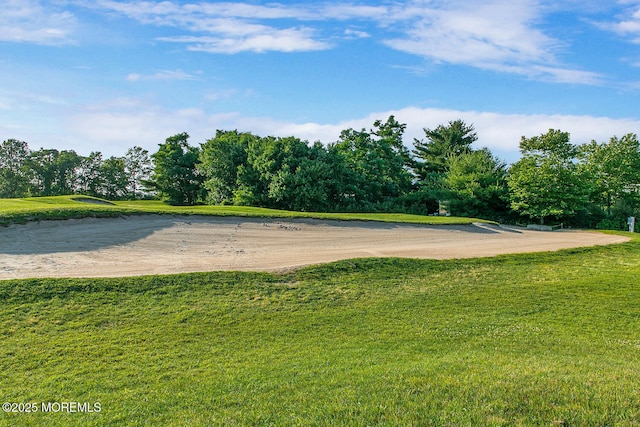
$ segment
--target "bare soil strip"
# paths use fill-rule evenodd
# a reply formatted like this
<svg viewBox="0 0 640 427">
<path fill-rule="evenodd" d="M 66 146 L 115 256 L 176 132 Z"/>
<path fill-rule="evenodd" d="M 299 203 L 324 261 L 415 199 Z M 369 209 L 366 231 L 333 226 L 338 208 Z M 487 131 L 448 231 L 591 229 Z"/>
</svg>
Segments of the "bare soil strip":
<svg viewBox="0 0 640 427">
<path fill-rule="evenodd" d="M 361 257 L 395 257 L 445 259 L 494 256 L 499 254 L 550 251 L 568 248 L 619 243 L 629 240 L 624 237 L 593 232 L 575 231 L 543 232 L 478 224 L 465 226 L 431 226 L 375 222 L 311 220 L 279 220 L 252 218 L 148 215 L 125 218 L 46 221 L 0 228 L 0 279 L 43 277 L 109 277 L 223 270 L 258 271 L 279 271 L 307 265 Z"/>
</svg>

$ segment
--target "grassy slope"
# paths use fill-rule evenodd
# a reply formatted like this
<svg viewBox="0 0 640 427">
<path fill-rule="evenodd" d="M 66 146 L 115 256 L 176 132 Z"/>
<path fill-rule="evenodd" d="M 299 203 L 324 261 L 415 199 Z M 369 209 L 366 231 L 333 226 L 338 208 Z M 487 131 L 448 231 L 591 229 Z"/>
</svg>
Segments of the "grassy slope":
<svg viewBox="0 0 640 427">
<path fill-rule="evenodd" d="M 466 224 L 480 220 L 469 218 L 443 217 L 432 217 L 416 215 L 398 214 L 333 213 L 296 212 L 261 208 L 234 206 L 171 206 L 158 201 L 127 201 L 113 202 L 109 205 L 78 202 L 73 200 L 79 196 L 56 196 L 18 199 L 0 199 L 0 225 L 15 222 L 23 222 L 31 220 L 76 218 L 90 216 L 117 216 L 123 214 L 143 214 L 147 213 L 166 214 L 237 216 L 290 218 L 309 218 L 347 220 L 373 220 L 378 221 L 435 224 Z M 100 200 L 95 198 L 83 197 L 87 199 Z"/>
<path fill-rule="evenodd" d="M 303 269 L 289 274 L 216 273 L 100 280 L 25 280 L 0 282 L 0 388 L 4 402 L 70 401 L 102 403 L 100 414 L 0 414 L 0 425 L 155 425 L 614 425 L 640 425 L 640 241 L 636 236 L 629 244 L 483 259 L 444 261 L 385 259 L 352 260 Z"/>
<path fill-rule="evenodd" d="M 0 280 L 0 389 L 5 402 L 101 402 L 101 414 L 0 414 L 0 426 L 27 425 L 65 426 L 82 425 L 640 425 L 640 306 L 640 241 L 635 235 L 633 242 L 613 246 L 471 260 L 445 261 L 385 259 L 352 260 L 308 268 L 287 274 L 217 273 L 114 279 Z M 0 211 L 8 222 L 53 216 L 118 215 L 121 211 L 275 216 L 273 211 L 247 208 L 174 208 L 153 202 L 119 203 L 115 207 L 82 204 L 63 198 L 0 201 Z"/>
</svg>

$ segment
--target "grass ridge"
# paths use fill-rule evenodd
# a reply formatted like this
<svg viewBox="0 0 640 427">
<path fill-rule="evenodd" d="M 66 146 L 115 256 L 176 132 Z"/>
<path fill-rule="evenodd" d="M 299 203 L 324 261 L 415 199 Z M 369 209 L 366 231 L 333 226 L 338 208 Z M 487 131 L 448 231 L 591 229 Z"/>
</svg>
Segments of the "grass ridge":
<svg viewBox="0 0 640 427">
<path fill-rule="evenodd" d="M 377 221 L 422 224 L 441 224 L 445 225 L 462 224 L 470 224 L 474 222 L 495 223 L 490 221 L 470 218 L 428 216 L 394 213 L 342 213 L 300 212 L 241 206 L 225 206 L 209 205 L 187 206 L 171 206 L 158 201 L 113 201 L 111 205 L 81 202 L 76 199 L 88 199 L 106 202 L 101 199 L 84 196 L 59 196 L 16 199 L 0 199 L 0 225 L 45 220 L 77 219 L 88 217 L 114 217 L 124 215 L 162 214 L 171 215 L 197 215 L 269 218 L 294 218 L 327 219 L 346 221 L 356 220 L 363 221 Z"/>
</svg>

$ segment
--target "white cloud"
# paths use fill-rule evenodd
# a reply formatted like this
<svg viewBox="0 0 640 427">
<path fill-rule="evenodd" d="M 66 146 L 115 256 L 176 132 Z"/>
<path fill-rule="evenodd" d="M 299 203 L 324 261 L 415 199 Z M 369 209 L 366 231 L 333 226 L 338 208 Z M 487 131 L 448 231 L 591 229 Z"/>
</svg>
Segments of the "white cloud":
<svg viewBox="0 0 640 427">
<path fill-rule="evenodd" d="M 640 4 L 637 2 L 630 2 L 632 7 L 627 10 L 623 17 L 621 17 L 619 21 L 612 23 L 608 23 L 600 24 L 601 27 L 607 29 L 614 31 L 614 32 L 623 36 L 630 37 L 630 40 L 634 43 L 640 44 Z M 621 2 L 625 4 L 629 2 Z"/>
<path fill-rule="evenodd" d="M 326 2 L 322 3 L 310 3 L 306 5 L 291 5 L 275 2 L 263 4 L 257 4 L 238 2 L 206 2 L 182 4 L 174 1 L 143 1 L 135 0 L 123 1 L 103 0 L 87 1 L 86 7 L 97 7 L 114 11 L 125 15 L 141 22 L 169 26 L 182 26 L 186 24 L 195 24 L 204 23 L 210 20 L 220 18 L 225 19 L 229 18 L 248 21 L 257 20 L 321 20 L 381 19 L 388 14 L 388 7 L 383 5 L 377 6 Z"/>
<path fill-rule="evenodd" d="M 394 115 L 399 122 L 406 123 L 405 144 L 412 148 L 414 139 L 424 139 L 423 128 L 433 128 L 457 119 L 462 119 L 468 124 L 473 124 L 479 137 L 476 148 L 487 147 L 499 157 L 509 162 L 515 161 L 519 156 L 519 143 L 522 136 L 530 137 L 542 134 L 552 128 L 570 132 L 572 144 L 580 144 L 595 140 L 603 142 L 615 135 L 620 136 L 629 133 L 640 133 L 640 120 L 575 115 L 513 114 L 445 109 L 409 107 L 397 110 L 376 112 L 360 118 L 333 123 L 294 123 L 266 117 L 250 117 L 237 113 L 209 114 L 198 108 L 170 110 L 135 99 L 120 99 L 110 103 L 88 107 L 69 118 L 68 125 L 71 130 L 57 133 L 65 134 L 66 144 L 75 142 L 77 152 L 86 154 L 97 149 L 107 155 L 122 155 L 130 146 L 139 145 L 153 152 L 169 136 L 185 131 L 191 135 L 190 144 L 197 145 L 214 136 L 217 129 L 247 131 L 258 135 L 295 136 L 308 141 L 335 142 L 343 129 L 371 129 L 375 120 Z"/>
<path fill-rule="evenodd" d="M 46 7 L 38 0 L 4 0 L 2 4 L 2 10 L 0 14 L 0 41 L 32 43 L 50 45 L 69 43 L 71 34 L 75 26 L 76 22 L 74 15 L 68 12 L 58 12 L 51 8 Z"/>
<path fill-rule="evenodd" d="M 337 20 L 341 21 L 352 20 L 365 20 L 382 21 L 389 18 L 390 7 L 383 5 L 375 6 L 371 6 L 359 4 L 351 4 L 341 3 L 335 4 L 328 3 L 311 6 L 315 8 L 310 15 L 315 19 L 320 20 Z"/>
<path fill-rule="evenodd" d="M 157 38 L 162 41 L 181 43 L 186 43 L 189 50 L 216 53 L 223 53 L 232 54 L 247 51 L 262 53 L 268 51 L 292 52 L 303 51 L 311 51 L 328 49 L 330 45 L 313 39 L 313 31 L 309 29 L 291 29 L 282 30 L 266 29 L 260 32 L 244 36 L 213 37 L 209 36 L 182 36 Z"/>
<path fill-rule="evenodd" d="M 210 102 L 214 102 L 225 99 L 230 99 L 237 96 L 247 96 L 251 91 L 246 91 L 243 93 L 238 94 L 238 90 L 234 89 L 221 89 L 216 91 L 210 91 L 204 94 L 203 95 L 203 99 Z"/>
<path fill-rule="evenodd" d="M 556 42 L 534 28 L 531 21 L 537 18 L 538 8 L 530 1 L 511 2 L 501 1 L 484 2 L 469 8 L 468 3 L 461 4 L 454 2 L 448 7 L 436 9 L 430 6 L 415 5 L 408 10 L 403 11 L 403 15 L 412 14 L 406 17 L 416 21 L 406 31 L 408 38 L 388 41 L 401 49 L 403 42 L 407 44 L 406 50 L 448 62 L 475 61 L 523 61 L 538 60 L 547 61 L 552 59 L 549 50 Z"/>
<path fill-rule="evenodd" d="M 197 80 L 198 78 L 179 69 L 174 71 L 168 70 L 162 70 L 152 75 L 144 75 L 136 73 L 132 73 L 127 75 L 126 79 L 131 82 L 155 80 L 165 81 L 170 80 Z"/>
<path fill-rule="evenodd" d="M 36 92 L 23 92 L 12 90 L 9 88 L 0 88 L 0 103 L 3 103 L 6 108 L 18 111 L 34 111 L 40 108 L 48 108 L 52 107 L 58 109 L 69 106 L 69 99 L 63 96 L 57 96 L 49 94 Z"/>
<path fill-rule="evenodd" d="M 104 0 L 93 5 L 123 14 L 142 23 L 175 28 L 190 34 L 160 37 L 159 41 L 182 43 L 186 44 L 188 50 L 232 54 L 246 51 L 257 52 L 275 51 L 290 52 L 323 50 L 332 47 L 329 43 L 316 39 L 316 31 L 308 27 L 302 27 L 280 22 L 284 20 L 312 19 L 313 13 L 306 9 L 275 4 L 264 6 L 239 3 L 215 3 L 181 4 L 165 1 L 160 3 L 135 1 L 119 2 Z M 268 21 L 279 21 L 272 25 L 267 25 Z"/>
<path fill-rule="evenodd" d="M 522 75 L 535 79 L 566 83 L 597 84 L 603 79 L 595 73 L 576 70 L 560 64 L 555 54 L 563 44 L 547 35 L 535 25 L 541 19 L 542 8 L 539 1 L 531 0 L 516 1 L 506 0 L 493 0 L 470 6 L 468 2 L 460 1 L 447 2 L 443 4 L 417 1 L 395 13 L 395 20 L 407 22 L 403 36 L 384 40 L 391 48 L 426 58 L 432 61 L 471 66 L 495 71 Z"/>
<path fill-rule="evenodd" d="M 371 36 L 370 34 L 364 31 L 357 30 L 351 29 L 346 29 L 344 33 L 348 38 L 370 38 Z"/>
<path fill-rule="evenodd" d="M 479 137 L 475 148 L 488 147 L 496 154 L 511 162 L 519 158 L 519 143 L 522 136 L 531 137 L 545 133 L 550 129 L 559 129 L 570 133 L 572 144 L 583 144 L 592 140 L 607 141 L 614 135 L 621 136 L 628 133 L 640 133 L 640 119 L 617 119 L 606 117 L 597 117 L 586 115 L 571 115 L 521 114 L 507 114 L 491 112 L 465 111 L 438 109 L 429 109 L 408 108 L 389 113 L 395 114 L 397 121 L 408 123 L 407 132 L 408 136 L 423 139 L 422 127 L 434 128 L 439 124 L 445 124 L 452 120 L 461 119 L 468 124 L 473 124 Z"/>
<path fill-rule="evenodd" d="M 220 2 L 218 3 L 202 3 L 188 6 L 190 10 L 204 15 L 227 17 L 253 19 L 288 19 L 293 18 L 302 19 L 311 17 L 310 12 L 305 8 L 294 6 L 286 6 L 282 4 L 272 3 L 266 5 L 231 2 Z"/>
<path fill-rule="evenodd" d="M 547 132 L 551 128 L 565 131 L 571 133 L 571 143 L 582 144 L 594 140 L 604 142 L 614 135 L 621 136 L 628 133 L 640 133 L 640 119 L 619 119 L 582 115 L 508 114 L 489 112 L 465 111 L 446 109 L 406 107 L 402 109 L 373 113 L 363 118 L 332 124 L 307 123 L 303 124 L 281 123 L 262 121 L 252 123 L 276 135 L 293 135 L 312 141 L 332 142 L 336 140 L 342 130 L 347 128 L 362 129 L 370 129 L 374 121 L 378 119 L 384 120 L 392 114 L 400 123 L 406 123 L 405 144 L 412 147 L 414 139 L 424 140 L 424 128 L 433 128 L 457 119 L 462 119 L 468 124 L 473 124 L 479 137 L 475 148 L 487 147 L 510 162 L 519 158 L 519 143 L 522 136 L 531 137 Z"/>
<path fill-rule="evenodd" d="M 538 64 L 518 65 L 513 66 L 496 64 L 490 64 L 485 67 L 478 63 L 479 68 L 485 68 L 508 73 L 523 75 L 536 80 L 558 83 L 583 84 L 588 85 L 598 85 L 604 83 L 606 76 L 594 72 L 558 67 L 552 67 Z"/>
<path fill-rule="evenodd" d="M 108 103 L 89 106 L 69 117 L 65 124 L 69 130 L 68 140 L 77 141 L 75 149 L 82 154 L 87 154 L 91 151 L 100 151 L 107 155 L 123 155 L 127 149 L 135 145 L 142 146 L 152 152 L 157 151 L 157 144 L 163 143 L 167 137 L 186 131 L 190 133 L 197 130 L 208 119 L 202 111 L 195 109 L 186 109 L 170 111 L 159 106 L 150 104 L 140 100 L 127 98 L 114 100 Z"/>
<path fill-rule="evenodd" d="M 280 3 L 254 4 L 237 2 L 197 3 L 99 0 L 87 5 L 122 14 L 143 24 L 174 28 L 183 33 L 158 37 L 159 41 L 181 43 L 189 50 L 215 53 L 264 52 L 271 51 L 292 52 L 326 50 L 334 47 L 328 40 L 373 37 L 372 31 L 377 28 L 379 41 L 390 48 L 422 57 L 432 62 L 471 66 L 497 72 L 521 75 L 532 79 L 563 83 L 600 84 L 605 79 L 597 73 L 571 68 L 557 59 L 564 46 L 562 42 L 547 35 L 539 25 L 543 20 L 545 12 L 554 11 L 541 0 L 489 0 L 472 4 L 464 0 L 414 0 L 402 3 L 385 3 L 378 5 L 327 2 L 293 5 Z M 326 25 L 327 21 L 337 23 L 337 34 L 335 25 Z"/>
</svg>

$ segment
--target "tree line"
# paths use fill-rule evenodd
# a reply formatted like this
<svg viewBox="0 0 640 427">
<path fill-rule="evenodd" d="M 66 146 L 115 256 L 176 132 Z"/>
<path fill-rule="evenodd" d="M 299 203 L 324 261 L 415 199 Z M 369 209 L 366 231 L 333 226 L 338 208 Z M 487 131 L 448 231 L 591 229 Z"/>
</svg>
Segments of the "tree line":
<svg viewBox="0 0 640 427">
<path fill-rule="evenodd" d="M 110 198 L 132 198 L 153 194 L 171 204 L 195 204 L 199 203 L 245 205 L 301 211 L 394 212 L 433 214 L 445 210 L 453 215 L 483 218 L 513 223 L 519 221 L 562 222 L 579 226 L 623 229 L 628 216 L 636 216 L 640 203 L 640 146 L 635 133 L 613 138 L 604 143 L 572 144 L 568 133 L 552 129 L 543 135 L 520 139 L 521 159 L 509 167 L 486 148 L 471 148 L 478 138 L 473 126 L 457 120 L 424 131 L 424 139 L 414 139 L 414 150 L 408 150 L 403 141 L 406 126 L 391 116 L 385 121 L 376 120 L 371 129 L 345 129 L 334 143 L 310 143 L 295 137 L 263 137 L 246 132 L 218 130 L 215 136 L 196 147 L 189 144 L 187 132 L 171 136 L 152 155 L 138 147 L 131 148 L 124 157 L 103 160 L 99 152 L 85 158 L 68 151 L 45 150 L 29 151 L 25 143 L 9 139 L 0 146 L 0 197 L 81 193 Z"/>
<path fill-rule="evenodd" d="M 11 198 L 35 196 L 47 196 L 77 194 L 84 194 L 113 200 L 143 197 L 147 195 L 143 182 L 149 178 L 153 165 L 148 151 L 138 146 L 129 149 L 123 157 L 110 157 L 105 160 L 100 152 L 93 152 L 88 156 L 81 156 L 72 150 L 45 149 L 31 150 L 26 142 L 8 138 L 0 146 L 0 198 Z"/>
</svg>

